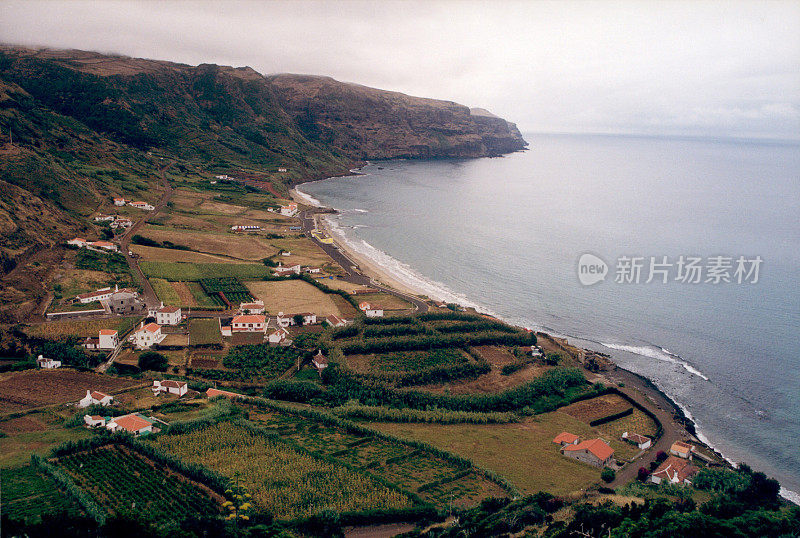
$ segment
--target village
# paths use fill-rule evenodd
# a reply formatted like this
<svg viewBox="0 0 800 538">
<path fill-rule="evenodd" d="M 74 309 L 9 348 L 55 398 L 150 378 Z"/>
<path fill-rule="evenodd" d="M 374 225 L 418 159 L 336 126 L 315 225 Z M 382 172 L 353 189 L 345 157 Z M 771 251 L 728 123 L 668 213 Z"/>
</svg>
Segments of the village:
<svg viewBox="0 0 800 538">
<path fill-rule="evenodd" d="M 41 469 L 64 468 L 75 483 L 91 487 L 92 478 L 79 470 L 97 445 L 135 452 L 142 458 L 162 458 L 150 446 L 171 447 L 190 431 L 184 424 L 208 420 L 197 436 L 221 427 L 234 437 L 251 428 L 277 432 L 327 461 L 356 462 L 351 473 L 375 473 L 404 491 L 400 499 L 383 490 L 375 496 L 396 509 L 400 521 L 421 507 L 474 506 L 487 496 L 510 497 L 541 491 L 578 498 L 600 498 L 616 490 L 631 496 L 708 496 L 692 484 L 703 469 L 723 468 L 725 463 L 686 429 L 681 414 L 663 397 L 637 389 L 634 376 L 617 370 L 607 357 L 570 346 L 567 341 L 507 324 L 473 310 L 393 289 L 363 271 L 326 231 L 317 209 L 278 195 L 254 174 L 240 180 L 231 172 L 186 180 L 177 189 L 166 179 L 147 202 L 133 202 L 116 194 L 90 218 L 86 235 L 65 241 L 66 267 L 51 285 L 55 292 L 41 316 L 22 329 L 39 351 L 34 368 L 0 374 L 0 446 L 3 450 L 0 466 L 18 466 L 33 456 Z M 315 428 L 351 439 L 343 446 L 320 449 Z M 528 386 L 541 395 L 519 404 L 501 403 Z M 308 515 L 292 505 L 268 508 L 288 518 Z M 113 506 L 102 500 L 88 509 L 114 512 Z M 239 423 L 237 408 L 247 410 L 252 422 Z M 285 402 L 309 405 L 305 416 Z M 210 488 L 205 478 L 182 478 Z M 355 510 L 374 509 L 375 505 L 352 505 Z M 51 441 L 43 444 L 36 440 L 45 433 Z M 347 420 L 359 420 L 357 433 Z"/>
</svg>

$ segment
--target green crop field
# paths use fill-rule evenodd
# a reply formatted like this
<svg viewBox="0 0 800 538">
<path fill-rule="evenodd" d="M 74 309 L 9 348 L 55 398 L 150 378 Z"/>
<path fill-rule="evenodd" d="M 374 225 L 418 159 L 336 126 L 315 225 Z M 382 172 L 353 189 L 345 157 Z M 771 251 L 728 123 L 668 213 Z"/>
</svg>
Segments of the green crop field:
<svg viewBox="0 0 800 538">
<path fill-rule="evenodd" d="M 213 307 L 221 305 L 221 302 L 214 298 L 206 294 L 199 282 L 190 281 L 185 283 L 196 302 L 198 307 Z"/>
<path fill-rule="evenodd" d="M 181 302 L 180 298 L 175 290 L 167 280 L 159 278 L 150 278 L 150 282 L 159 300 L 163 302 L 166 305 L 180 306 Z"/>
<path fill-rule="evenodd" d="M 196 345 L 222 344 L 222 337 L 218 319 L 213 318 L 209 319 L 189 319 L 189 345 Z"/>
<path fill-rule="evenodd" d="M 29 465 L 24 467 L 0 470 L 0 474 L 2 482 L 2 514 L 13 520 L 24 520 L 30 523 L 35 523 L 44 513 L 55 513 L 63 511 L 73 514 L 81 514 L 81 508 L 72 496 L 61 490 L 56 482 L 46 474 L 36 468 Z"/>
<path fill-rule="evenodd" d="M 220 513 L 220 504 L 203 489 L 174 473 L 165 473 L 144 457 L 120 446 L 112 445 L 98 449 L 64 456 L 57 461 L 58 466 L 66 471 L 77 485 L 111 513 L 120 514 L 133 511 L 154 521 L 173 520 L 177 517 L 211 515 Z"/>
<path fill-rule="evenodd" d="M 312 452 L 333 458 L 358 468 L 365 469 L 405 490 L 417 493 L 424 500 L 439 506 L 445 506 L 452 501 L 457 506 L 471 506 L 488 496 L 502 497 L 508 495 L 499 485 L 476 473 L 471 467 L 449 461 L 443 457 L 421 450 L 400 442 L 379 437 L 375 434 L 350 432 L 341 427 L 316 421 L 298 415 L 253 409 L 249 418 L 266 428 Z M 461 490 L 445 487 L 444 483 L 457 482 Z M 468 473 L 472 478 L 468 488 L 466 477 Z"/>
<path fill-rule="evenodd" d="M 257 280 L 269 275 L 271 270 L 263 264 L 243 264 L 189 263 L 142 261 L 140 266 L 145 275 L 151 278 L 160 278 L 170 281 L 199 281 L 205 278 L 212 278 L 235 277 L 243 279 Z"/>
<path fill-rule="evenodd" d="M 267 511 L 278 518 L 289 519 L 307 516 L 327 510 L 344 511 L 410 507 L 412 503 L 408 496 L 383 485 L 367 475 L 320 459 L 295 449 L 278 438 L 253 431 L 238 424 L 225 422 L 183 434 L 157 436 L 151 440 L 158 447 L 186 461 L 203 465 L 224 476 L 239 478 L 240 484 L 250 492 L 254 504 L 258 509 Z"/>
</svg>

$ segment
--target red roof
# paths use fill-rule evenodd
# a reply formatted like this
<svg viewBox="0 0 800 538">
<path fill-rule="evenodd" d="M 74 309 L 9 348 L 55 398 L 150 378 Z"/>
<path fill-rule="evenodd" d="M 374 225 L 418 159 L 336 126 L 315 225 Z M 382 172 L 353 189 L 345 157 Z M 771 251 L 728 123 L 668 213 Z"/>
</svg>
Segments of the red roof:
<svg viewBox="0 0 800 538">
<path fill-rule="evenodd" d="M 364 310 L 372 309 L 370 304 L 366 302 L 363 302 L 359 304 L 359 309 Z"/>
<path fill-rule="evenodd" d="M 137 332 L 146 331 L 153 333 L 158 332 L 161 328 L 158 324 L 154 323 L 149 323 L 137 331 Z"/>
<path fill-rule="evenodd" d="M 112 243 L 105 241 L 98 241 L 91 243 L 94 245 L 92 246 L 105 247 L 114 246 L 113 243 Z"/>
<path fill-rule="evenodd" d="M 110 336 L 117 335 L 118 331 L 111 329 L 100 329 L 98 334 L 105 336 Z"/>
<path fill-rule="evenodd" d="M 129 414 L 112 420 L 119 426 L 129 432 L 135 433 L 151 425 L 151 423 L 144 419 L 134 414 Z"/>
<path fill-rule="evenodd" d="M 232 321 L 233 324 L 264 324 L 266 319 L 264 315 L 240 315 L 234 317 Z"/>
<path fill-rule="evenodd" d="M 173 313 L 177 312 L 181 309 L 180 308 L 175 306 L 166 306 L 161 308 L 158 312 L 163 313 Z"/>
<path fill-rule="evenodd" d="M 688 460 L 675 456 L 670 456 L 654 471 L 653 476 L 657 476 L 661 478 L 666 478 L 671 481 L 677 477 L 677 481 L 681 482 L 697 473 L 700 469 L 690 464 Z"/>
<path fill-rule="evenodd" d="M 171 380 L 165 380 L 160 382 L 160 386 L 164 387 L 177 388 L 181 388 L 187 385 L 187 384 L 188 383 L 179 381 Z"/>
<path fill-rule="evenodd" d="M 670 450 L 677 452 L 683 453 L 688 455 L 693 449 L 692 445 L 690 445 L 681 441 L 677 441 L 673 443 Z"/>
<path fill-rule="evenodd" d="M 599 460 L 604 461 L 613 455 L 614 451 L 610 446 L 600 439 L 600 438 L 584 441 L 576 445 L 571 445 L 565 446 L 563 450 L 568 451 L 576 451 L 585 450 L 591 453 L 599 459 Z"/>
<path fill-rule="evenodd" d="M 91 397 L 97 400 L 101 400 L 107 397 L 110 397 L 106 394 L 98 391 L 92 391 L 91 393 Z"/>
<path fill-rule="evenodd" d="M 206 392 L 207 397 L 210 398 L 218 396 L 223 396 L 233 398 L 247 398 L 247 396 L 242 394 L 221 390 L 213 388 L 209 388 Z"/>
<path fill-rule="evenodd" d="M 567 444 L 571 444 L 578 440 L 580 436 L 567 432 L 562 432 L 553 439 L 553 443 L 562 444 L 562 443 Z"/>
<path fill-rule="evenodd" d="M 636 433 L 628 433 L 627 438 L 630 441 L 636 444 L 643 444 L 651 440 L 650 438 Z"/>
</svg>

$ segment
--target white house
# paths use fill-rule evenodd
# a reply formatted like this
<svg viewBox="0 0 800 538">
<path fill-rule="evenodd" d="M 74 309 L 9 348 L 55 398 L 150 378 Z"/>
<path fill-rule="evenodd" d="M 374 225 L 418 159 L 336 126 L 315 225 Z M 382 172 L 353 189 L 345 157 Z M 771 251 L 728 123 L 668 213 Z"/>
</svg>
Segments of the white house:
<svg viewBox="0 0 800 538">
<path fill-rule="evenodd" d="M 277 169 L 279 173 L 283 173 L 287 172 L 287 168 L 281 167 Z"/>
<path fill-rule="evenodd" d="M 96 241 L 92 242 L 87 242 L 85 246 L 91 247 L 95 249 L 100 249 L 113 252 L 118 252 L 118 247 L 114 244 L 110 242 L 106 241 Z"/>
<path fill-rule="evenodd" d="M 98 427 L 105 426 L 106 422 L 105 418 L 101 416 L 97 415 L 84 415 L 84 421 L 87 427 Z"/>
<path fill-rule="evenodd" d="M 91 405 L 98 405 L 107 406 L 113 404 L 113 397 L 104 393 L 97 391 L 93 391 L 87 390 L 84 398 L 79 401 L 78 406 L 82 408 L 87 407 Z"/>
<path fill-rule="evenodd" d="M 578 435 L 567 432 L 562 432 L 553 439 L 553 443 L 560 445 L 562 447 L 569 445 L 576 445 L 580 442 L 580 438 Z"/>
<path fill-rule="evenodd" d="M 67 242 L 68 245 L 75 246 L 82 248 L 87 246 L 87 242 L 86 240 L 82 238 L 77 237 L 68 241 Z"/>
<path fill-rule="evenodd" d="M 239 315 L 234 317 L 231 324 L 232 332 L 259 332 L 263 333 L 266 331 L 267 323 L 265 315 Z"/>
<path fill-rule="evenodd" d="M 284 327 L 280 327 L 268 335 L 268 342 L 272 344 L 280 344 L 286 341 L 289 335 L 288 331 Z"/>
<path fill-rule="evenodd" d="M 276 317 L 276 322 L 278 326 L 284 328 L 289 326 L 294 325 L 294 321 L 291 315 L 284 314 L 283 312 L 279 312 Z"/>
<path fill-rule="evenodd" d="M 256 300 L 256 301 L 248 303 L 241 303 L 239 307 L 239 314 L 265 314 L 265 309 L 264 302 L 260 300 Z"/>
<path fill-rule="evenodd" d="M 114 350 L 119 344 L 118 331 L 111 329 L 100 329 L 98 339 L 98 349 Z"/>
<path fill-rule="evenodd" d="M 678 456 L 678 457 L 691 460 L 692 458 L 692 452 L 694 451 L 694 447 L 687 443 L 680 441 L 676 441 L 671 445 L 669 453 L 674 456 Z"/>
<path fill-rule="evenodd" d="M 148 203 L 141 201 L 137 201 L 135 202 L 129 202 L 128 205 L 137 209 L 145 210 L 150 211 L 154 210 L 156 208 L 154 206 Z"/>
<path fill-rule="evenodd" d="M 317 274 L 321 273 L 321 269 L 318 267 L 314 267 L 308 266 L 310 267 L 303 267 L 302 271 L 308 274 Z"/>
<path fill-rule="evenodd" d="M 126 204 L 126 200 L 122 197 L 114 197 L 113 200 L 115 206 L 123 206 Z"/>
<path fill-rule="evenodd" d="M 96 301 L 106 301 L 110 299 L 113 293 L 110 287 L 100 289 L 93 292 L 86 293 L 78 295 L 75 299 L 82 304 L 90 303 Z"/>
<path fill-rule="evenodd" d="M 330 315 L 325 318 L 324 323 L 332 327 L 342 327 L 350 323 L 349 321 L 339 317 L 335 315 Z"/>
<path fill-rule="evenodd" d="M 298 207 L 296 203 L 289 203 L 289 204 L 280 206 L 280 211 L 281 215 L 288 216 L 293 216 L 298 212 Z"/>
<path fill-rule="evenodd" d="M 55 360 L 48 358 L 46 358 L 41 355 L 39 355 L 36 361 L 39 367 L 45 369 L 52 369 L 61 367 L 62 363 L 61 361 Z"/>
<path fill-rule="evenodd" d="M 305 325 L 316 324 L 317 322 L 317 317 L 315 313 L 302 313 L 298 315 L 304 316 L 303 317 L 303 324 Z"/>
<path fill-rule="evenodd" d="M 155 318 L 158 325 L 179 325 L 182 319 L 182 313 L 180 307 L 174 306 L 164 306 L 162 301 L 160 307 L 149 309 L 148 313 L 149 317 Z"/>
<path fill-rule="evenodd" d="M 651 439 L 648 437 L 640 435 L 636 433 L 626 431 L 622 434 L 621 438 L 635 445 L 639 448 L 644 450 L 650 447 L 652 443 Z"/>
<path fill-rule="evenodd" d="M 370 304 L 366 302 L 359 303 L 359 309 L 363 311 L 367 317 L 383 317 L 384 314 L 383 309 L 373 308 Z"/>
<path fill-rule="evenodd" d="M 273 273 L 277 276 L 287 276 L 291 274 L 301 274 L 301 265 L 297 264 L 290 266 L 279 266 L 273 269 Z"/>
<path fill-rule="evenodd" d="M 165 392 L 169 394 L 174 394 L 180 397 L 186 394 L 189 385 L 186 382 L 173 380 L 154 380 L 153 385 L 153 393 Z"/>
<path fill-rule="evenodd" d="M 109 226 L 113 229 L 122 228 L 126 229 L 131 227 L 133 225 L 133 221 L 128 218 L 119 217 L 114 220 Z"/>
<path fill-rule="evenodd" d="M 691 485 L 693 476 L 699 472 L 698 468 L 690 464 L 688 460 L 675 456 L 671 456 L 664 460 L 661 464 L 653 473 L 650 478 L 652 483 L 659 484 L 663 481 L 673 484 L 684 484 Z"/>
<path fill-rule="evenodd" d="M 318 350 L 318 352 L 312 359 L 312 363 L 317 370 L 320 371 L 328 367 L 328 359 L 323 355 L 321 350 Z"/>
<path fill-rule="evenodd" d="M 94 221 L 97 222 L 113 221 L 116 217 L 112 215 L 105 215 L 101 214 L 94 217 Z"/>
<path fill-rule="evenodd" d="M 261 228 L 257 225 L 236 225 L 231 227 L 231 231 L 238 232 L 244 232 L 259 231 Z"/>
<path fill-rule="evenodd" d="M 135 346 L 139 349 L 147 349 L 161 342 L 167 336 L 161 333 L 161 327 L 155 323 L 148 323 L 150 324 L 140 326 L 138 330 L 133 333 L 133 338 Z"/>
<path fill-rule="evenodd" d="M 152 422 L 141 415 L 136 413 L 126 415 L 112 418 L 106 422 L 105 427 L 113 432 L 120 431 L 125 431 L 136 436 L 152 432 Z"/>
</svg>

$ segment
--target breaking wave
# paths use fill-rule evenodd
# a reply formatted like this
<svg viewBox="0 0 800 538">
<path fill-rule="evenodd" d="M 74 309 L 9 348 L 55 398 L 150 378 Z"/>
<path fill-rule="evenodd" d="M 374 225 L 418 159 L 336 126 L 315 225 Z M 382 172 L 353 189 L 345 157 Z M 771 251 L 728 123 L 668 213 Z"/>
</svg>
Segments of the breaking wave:
<svg viewBox="0 0 800 538">
<path fill-rule="evenodd" d="M 699 377 L 706 381 L 710 381 L 708 377 L 677 355 L 664 348 L 655 346 L 638 346 L 600 342 L 604 346 L 608 348 L 631 353 L 651 358 L 662 361 L 680 365 L 690 373 Z"/>
</svg>

